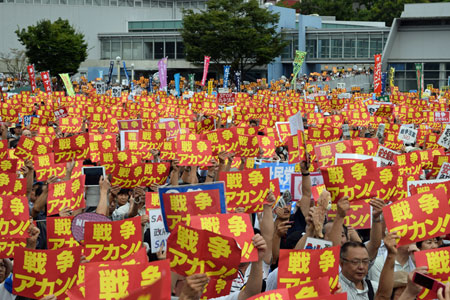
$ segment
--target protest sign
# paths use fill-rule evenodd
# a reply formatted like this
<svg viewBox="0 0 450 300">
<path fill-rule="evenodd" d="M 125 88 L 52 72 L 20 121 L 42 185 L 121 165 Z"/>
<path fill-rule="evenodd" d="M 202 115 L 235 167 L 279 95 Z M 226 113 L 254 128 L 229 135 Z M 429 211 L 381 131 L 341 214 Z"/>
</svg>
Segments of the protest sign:
<svg viewBox="0 0 450 300">
<path fill-rule="evenodd" d="M 270 175 L 271 179 L 279 178 L 280 192 L 283 192 L 287 190 L 290 191 L 291 189 L 291 174 L 295 172 L 295 165 L 293 164 L 285 163 L 281 163 L 275 162 L 277 163 L 261 163 L 258 168 L 270 168 Z"/>
<path fill-rule="evenodd" d="M 434 111 L 434 122 L 445 123 L 450 123 L 450 111 Z"/>
<path fill-rule="evenodd" d="M 160 251 L 161 247 L 166 250 L 167 239 L 169 235 L 165 230 L 163 219 L 160 208 L 156 209 L 151 209 L 148 211 L 149 215 L 150 229 L 151 253 L 156 253 Z"/>
<path fill-rule="evenodd" d="M 332 166 L 335 162 L 335 153 L 347 153 L 351 152 L 351 145 L 350 141 L 337 141 L 339 142 L 334 142 L 316 145 L 314 149 L 320 167 L 325 166 Z"/>
<path fill-rule="evenodd" d="M 179 166 L 209 166 L 212 158 L 211 145 L 210 141 L 202 140 L 198 141 L 184 140 L 177 140 L 177 156 L 179 160 Z"/>
<path fill-rule="evenodd" d="M 226 280 L 235 279 L 240 261 L 241 252 L 234 239 L 205 230 L 200 230 L 178 224 L 176 229 L 171 233 L 168 239 L 168 244 L 167 257 L 170 261 L 171 270 L 181 275 L 186 276 L 198 273 L 204 273 L 210 277 L 219 278 Z"/>
<path fill-rule="evenodd" d="M 149 186 L 154 183 L 161 185 L 165 183 L 169 175 L 170 170 L 169 163 L 140 163 L 134 165 L 130 167 L 119 166 L 112 171 L 111 184 L 114 185 L 119 185 L 125 188 L 131 188 L 139 186 Z"/>
<path fill-rule="evenodd" d="M 402 238 L 397 242 L 400 246 L 446 234 L 450 232 L 450 228 L 449 224 L 450 218 L 450 209 L 447 203 L 448 199 L 444 189 L 440 189 L 421 194 L 411 196 L 402 200 L 397 201 L 383 208 L 383 215 L 385 219 L 387 227 L 389 231 L 398 231 L 398 235 Z"/>
<path fill-rule="evenodd" d="M 220 204 L 217 208 L 221 214 L 226 212 L 226 208 L 225 187 L 223 182 L 213 182 L 215 183 L 210 183 L 196 184 L 176 186 L 159 187 L 158 190 L 160 200 L 163 200 L 164 194 L 182 193 L 189 192 L 197 192 L 215 190 L 219 190 L 219 194 Z M 166 216 L 165 210 L 164 201 L 161 201 L 161 207 L 163 216 Z M 183 213 L 187 211 L 187 207 L 180 207 L 179 214 Z M 170 231 L 168 225 L 166 218 L 164 218 L 166 231 Z M 174 203 L 178 204 L 178 201 Z M 180 204 L 184 203 L 179 203 Z"/>
<path fill-rule="evenodd" d="M 89 158 L 89 135 L 90 134 L 86 133 L 65 138 L 59 138 L 54 140 L 53 145 L 54 152 L 55 156 L 55 163 L 69 162 L 73 160 L 83 160 Z"/>
<path fill-rule="evenodd" d="M 406 144 L 411 144 L 415 143 L 418 131 L 417 130 L 417 129 L 412 128 L 402 125 L 399 132 L 398 139 L 403 141 Z"/>
<path fill-rule="evenodd" d="M 154 299 L 166 299 L 170 294 L 170 280 L 166 280 L 170 277 L 170 269 L 168 260 L 164 260 L 147 263 L 133 263 L 126 260 L 114 261 L 99 263 L 92 263 L 86 264 L 85 271 L 85 299 L 122 299 L 131 293 L 147 286 L 152 286 L 158 282 L 162 282 L 159 291 L 163 297 Z"/>
<path fill-rule="evenodd" d="M 76 279 L 79 263 L 81 259 L 81 247 L 74 247 L 69 249 L 68 248 L 55 250 L 37 250 L 21 248 L 15 250 L 13 273 L 14 273 L 13 290 L 15 295 L 33 298 L 41 298 L 52 294 L 57 297 L 63 295 L 66 290 L 72 287 Z"/>
<path fill-rule="evenodd" d="M 275 289 L 277 290 L 273 290 L 258 294 L 258 295 L 248 298 L 248 300 L 276 300 L 290 300 L 290 295 L 287 289 Z"/>
<path fill-rule="evenodd" d="M 426 267 L 428 272 L 427 271 L 427 275 L 441 282 L 447 282 L 450 275 L 449 256 L 450 258 L 450 247 L 443 247 L 445 248 L 434 249 L 414 252 L 415 260 L 417 267 Z M 425 288 L 424 287 L 419 295 L 418 294 L 419 299 L 436 299 L 437 295 L 436 292 Z"/>
<path fill-rule="evenodd" d="M 219 179 L 225 182 L 226 190 L 227 208 L 229 212 L 236 208 L 241 207 L 245 209 L 245 212 L 250 213 L 261 211 L 263 210 L 263 203 L 269 190 L 270 185 L 269 181 L 270 175 L 270 171 L 267 167 L 263 169 L 247 170 L 236 172 L 221 172 L 219 175 Z"/>
<path fill-rule="evenodd" d="M 23 136 L 21 136 L 16 148 L 15 147 L 14 155 L 18 158 L 25 160 L 27 159 L 29 160 L 33 160 L 34 155 L 42 155 L 48 153 L 49 151 L 48 147 L 30 138 Z"/>
<path fill-rule="evenodd" d="M 327 189 L 331 194 L 333 203 L 345 196 L 349 196 L 349 201 L 360 199 L 367 199 L 376 196 L 376 190 L 373 188 L 378 181 L 378 175 L 374 172 L 369 172 L 376 167 L 376 163 L 371 160 L 364 160 L 356 162 L 328 167 L 321 167 L 320 169 Z"/>
<path fill-rule="evenodd" d="M 177 120 L 169 120 L 167 121 L 166 121 L 155 124 L 155 129 L 165 130 L 166 132 L 166 137 L 169 139 L 175 138 L 178 134 L 180 129 L 179 121 Z"/>
<path fill-rule="evenodd" d="M 248 230 L 253 227 L 248 214 L 238 214 L 232 213 L 230 214 L 206 215 L 192 216 L 190 222 L 191 227 L 199 229 L 206 230 L 229 237 L 235 239 L 241 249 L 241 263 L 246 262 L 257 261 L 258 257 L 257 249 L 252 245 L 253 232 Z"/>
<path fill-rule="evenodd" d="M 85 175 L 83 175 L 78 178 L 76 178 L 66 181 L 49 184 L 48 188 L 47 209 L 47 215 L 49 216 L 57 214 L 64 208 L 69 208 L 73 211 L 85 207 L 84 191 L 85 179 Z"/>
<path fill-rule="evenodd" d="M 27 244 L 26 242 L 26 238 L 20 237 L 22 238 L 5 238 L 3 236 L 0 240 L 0 258 L 14 258 L 16 249 L 20 249 L 25 248 Z"/>
<path fill-rule="evenodd" d="M 109 222 L 85 222 L 84 241 L 86 259 L 92 262 L 101 261 L 116 260 L 123 259 L 138 251 L 142 245 L 142 233 L 141 218 L 139 217 L 130 218 L 125 220 Z"/>
<path fill-rule="evenodd" d="M 290 296 L 292 300 L 297 299 L 327 299 L 323 297 L 331 295 L 329 285 L 329 276 L 324 276 L 326 277 L 321 277 L 313 281 L 301 284 L 297 286 L 291 287 L 287 289 Z M 321 298 L 315 298 L 319 296 Z"/>
<path fill-rule="evenodd" d="M 302 185 L 303 177 L 301 173 L 292 173 L 291 176 L 291 190 L 290 190 L 292 198 L 295 201 L 301 200 L 302 196 Z M 311 186 L 312 187 L 323 184 L 324 183 L 322 175 L 318 172 L 313 172 L 308 176 L 310 176 Z"/>
<path fill-rule="evenodd" d="M 290 250 L 280 249 L 277 288 L 288 288 L 312 281 L 321 277 L 328 276 L 330 290 L 336 289 L 338 283 L 339 263 L 339 246 L 315 250 Z"/>
<path fill-rule="evenodd" d="M 360 229 L 367 229 L 371 228 L 372 222 L 371 206 L 364 200 L 359 200 L 351 202 L 350 209 L 347 213 L 344 223 L 346 226 L 350 226 L 357 230 Z M 329 209 L 327 216 L 328 220 L 332 220 L 336 217 L 337 211 L 337 205 L 333 203 L 330 211 Z"/>
<path fill-rule="evenodd" d="M 332 247 L 332 242 L 327 240 L 314 238 L 310 237 L 307 237 L 304 249 L 313 249 L 311 250 L 322 249 Z"/>
<path fill-rule="evenodd" d="M 438 139 L 437 144 L 445 148 L 445 149 L 449 149 L 450 147 L 450 124 L 447 124 L 440 137 L 439 136 L 439 141 Z"/>
<path fill-rule="evenodd" d="M 160 207 L 160 203 L 159 194 L 156 192 L 146 192 L 145 197 L 145 206 L 147 210 L 154 209 L 159 209 Z"/>
<path fill-rule="evenodd" d="M 381 166 L 386 166 L 395 164 L 394 159 L 395 156 L 400 154 L 400 153 L 380 145 L 378 147 L 377 156 L 381 158 Z"/>
<path fill-rule="evenodd" d="M 450 163 L 446 162 L 445 161 L 442 165 L 438 175 L 436 178 L 437 179 L 450 179 Z"/>
<path fill-rule="evenodd" d="M 12 196 L 0 195 L 0 218 L 2 221 L 2 229 L 0 232 L 0 238 L 10 238 L 29 237 L 27 230 L 30 224 L 29 218 L 28 199 L 24 196 Z M 0 176 L 4 174 L 0 174 Z"/>
<path fill-rule="evenodd" d="M 450 196 L 450 180 L 446 179 L 436 179 L 432 180 L 427 180 L 409 181 L 407 182 L 408 196 L 425 193 L 430 191 L 440 189 L 438 188 L 443 188 L 448 195 Z"/>
<path fill-rule="evenodd" d="M 26 182 L 26 178 L 21 179 L 17 179 L 17 175 L 13 173 L 2 173 L 4 174 L 0 174 L 0 187 L 2 187 L 2 189 L 0 189 L 0 195 L 6 195 L 25 196 L 26 194 L 26 189 L 27 185 Z"/>
<path fill-rule="evenodd" d="M 80 245 L 75 239 L 72 234 L 72 230 L 71 229 L 73 217 L 49 217 L 45 220 L 47 220 L 47 247 L 52 250 L 64 248 L 70 248 L 75 247 Z"/>
</svg>

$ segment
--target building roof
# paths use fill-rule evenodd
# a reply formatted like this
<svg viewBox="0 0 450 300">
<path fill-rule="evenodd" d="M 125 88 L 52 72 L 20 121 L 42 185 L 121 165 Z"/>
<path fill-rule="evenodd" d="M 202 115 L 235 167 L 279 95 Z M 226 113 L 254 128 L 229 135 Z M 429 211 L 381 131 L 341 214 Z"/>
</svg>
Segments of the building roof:
<svg viewBox="0 0 450 300">
<path fill-rule="evenodd" d="M 450 17 L 450 2 L 441 2 L 439 3 L 421 3 L 405 4 L 404 9 L 401 15 L 401 18 L 435 18 Z"/>
</svg>

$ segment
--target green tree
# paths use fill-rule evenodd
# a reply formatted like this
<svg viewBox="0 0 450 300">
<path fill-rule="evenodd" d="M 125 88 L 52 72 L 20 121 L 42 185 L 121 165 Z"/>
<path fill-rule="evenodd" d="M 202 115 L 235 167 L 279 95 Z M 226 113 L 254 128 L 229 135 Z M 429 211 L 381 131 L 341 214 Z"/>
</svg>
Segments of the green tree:
<svg viewBox="0 0 450 300">
<path fill-rule="evenodd" d="M 185 45 L 186 59 L 196 64 L 202 64 L 205 55 L 211 57 L 211 61 L 218 69 L 225 64 L 231 65 L 232 70 L 240 70 L 243 78 L 245 73 L 255 67 L 271 63 L 275 57 L 279 56 L 286 45 L 276 27 L 280 16 L 258 6 L 257 0 L 246 1 L 240 0 L 209 0 L 206 10 L 195 13 L 191 10 L 185 10 L 183 16 L 183 28 L 181 32 Z"/>
<path fill-rule="evenodd" d="M 19 40 L 25 47 L 25 53 L 29 62 L 35 65 L 36 70 L 44 71 L 49 70 L 52 76 L 56 76 L 60 73 L 64 73 L 75 74 L 81 64 L 87 57 L 87 44 L 84 39 L 84 35 L 78 32 L 69 24 L 68 20 L 63 20 L 60 18 L 54 22 L 47 20 L 41 20 L 34 26 L 30 26 L 26 29 L 19 29 L 15 31 Z"/>
</svg>

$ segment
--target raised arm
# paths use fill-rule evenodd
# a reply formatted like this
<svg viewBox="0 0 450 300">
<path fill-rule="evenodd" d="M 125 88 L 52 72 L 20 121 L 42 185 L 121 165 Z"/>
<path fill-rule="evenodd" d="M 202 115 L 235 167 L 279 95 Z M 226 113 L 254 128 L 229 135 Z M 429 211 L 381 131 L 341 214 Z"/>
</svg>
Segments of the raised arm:
<svg viewBox="0 0 450 300">
<path fill-rule="evenodd" d="M 396 239 L 399 238 L 396 232 L 391 232 L 385 237 L 384 242 L 388 253 L 380 277 L 379 284 L 377 292 L 375 296 L 375 300 L 390 300 L 392 294 L 394 283 L 394 271 L 395 257 L 397 253 L 397 247 Z"/>
<path fill-rule="evenodd" d="M 309 208 L 311 207 L 311 198 L 312 194 L 311 187 L 311 180 L 309 170 L 310 165 L 308 161 L 302 161 L 301 163 L 302 181 L 302 195 L 301 199 L 299 203 L 302 213 L 305 218 L 307 217 L 309 212 Z"/>
<path fill-rule="evenodd" d="M 367 249 L 369 254 L 369 258 L 372 260 L 376 258 L 379 248 L 381 244 L 382 234 L 382 227 L 381 220 L 380 215 L 381 217 L 382 210 L 385 205 L 384 201 L 380 199 L 374 199 L 369 202 L 372 207 L 372 227 L 370 233 L 370 240 L 367 245 Z"/>
<path fill-rule="evenodd" d="M 108 191 L 111 186 L 111 185 L 107 177 L 105 177 L 101 176 L 100 179 L 99 183 L 100 189 L 100 197 L 98 205 L 96 209 L 96 213 L 108 216 Z"/>
<path fill-rule="evenodd" d="M 333 224 L 329 234 L 325 237 L 325 239 L 330 240 L 333 244 L 333 246 L 341 245 L 342 229 L 347 212 L 350 208 L 350 206 L 347 195 L 338 201 L 337 206 L 337 213 L 335 219 L 333 220 Z"/>
<path fill-rule="evenodd" d="M 276 200 L 274 195 L 271 190 L 266 197 L 266 204 L 264 204 L 264 208 L 262 218 L 260 222 L 260 226 L 261 234 L 266 242 L 267 246 L 267 250 L 264 256 L 264 262 L 270 266 L 272 259 L 272 244 L 274 229 L 274 224 L 272 214 L 272 205 Z"/>
</svg>

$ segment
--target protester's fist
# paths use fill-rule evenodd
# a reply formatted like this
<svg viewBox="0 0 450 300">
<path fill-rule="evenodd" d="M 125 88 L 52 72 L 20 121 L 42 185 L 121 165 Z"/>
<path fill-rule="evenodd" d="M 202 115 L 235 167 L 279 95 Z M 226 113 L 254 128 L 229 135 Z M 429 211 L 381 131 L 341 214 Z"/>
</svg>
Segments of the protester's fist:
<svg viewBox="0 0 450 300">
<path fill-rule="evenodd" d="M 117 196 L 121 189 L 121 186 L 117 185 L 113 186 L 112 186 L 110 191 L 113 196 Z"/>
<path fill-rule="evenodd" d="M 174 160 L 173 159 L 171 165 L 174 172 L 178 172 L 180 171 L 179 160 L 177 159 Z"/>
<path fill-rule="evenodd" d="M 107 177 L 105 177 L 101 176 L 99 182 L 100 191 L 107 192 L 110 187 L 111 187 L 111 183 L 109 181 Z"/>
<path fill-rule="evenodd" d="M 310 154 L 308 153 L 306 153 L 306 161 L 301 161 L 300 165 L 301 167 L 301 172 L 303 173 L 307 173 L 309 171 L 310 167 Z"/>
<path fill-rule="evenodd" d="M 56 296 L 52 294 L 53 295 L 44 296 L 46 297 L 41 298 L 41 300 L 57 300 L 57 297 Z"/>
<path fill-rule="evenodd" d="M 209 280 L 208 276 L 205 274 L 193 274 L 187 277 L 186 278 L 186 282 L 182 290 L 181 294 L 179 298 L 182 299 L 195 299 L 199 297 L 203 291 L 206 285 L 208 284 Z"/>
<path fill-rule="evenodd" d="M 52 175 L 47 179 L 46 184 L 51 184 L 55 183 L 60 179 L 54 175 Z"/>
<path fill-rule="evenodd" d="M 280 237 L 285 237 L 287 233 L 287 232 L 291 226 L 292 226 L 290 221 L 282 221 L 284 222 L 280 222 L 277 226 L 277 235 Z"/>
<path fill-rule="evenodd" d="M 26 159 L 25 158 L 24 165 L 25 166 L 30 170 L 33 170 L 34 168 L 34 166 L 33 161 Z"/>
<path fill-rule="evenodd" d="M 228 152 L 224 151 L 222 151 L 218 153 L 219 163 L 221 164 L 225 164 L 228 157 Z"/>
<path fill-rule="evenodd" d="M 287 207 L 277 207 L 275 210 L 275 214 L 276 214 L 278 219 L 282 220 L 286 220 L 289 219 L 290 215 L 290 209 Z"/>
<path fill-rule="evenodd" d="M 347 213 L 350 208 L 349 199 L 348 201 L 348 196 L 346 196 L 342 198 L 337 202 L 337 213 L 341 218 L 345 218 L 345 217 Z"/>
<path fill-rule="evenodd" d="M 236 154 L 235 152 L 228 152 L 228 160 L 230 164 L 232 163 Z"/>
<path fill-rule="evenodd" d="M 159 187 L 159 185 L 155 183 L 152 183 L 150 186 L 150 190 L 153 192 L 157 192 Z"/>
<path fill-rule="evenodd" d="M 380 216 L 382 212 L 382 210 L 385 205 L 384 201 L 382 199 L 377 198 L 370 200 L 369 204 L 373 207 L 372 214 L 373 219 L 378 219 Z"/>
<path fill-rule="evenodd" d="M 160 153 L 158 149 L 151 149 L 150 151 L 154 158 L 156 159 L 156 157 L 158 157 Z"/>
<path fill-rule="evenodd" d="M 397 233 L 397 231 L 392 231 L 387 234 L 384 239 L 384 244 L 389 254 L 397 255 L 397 241 L 400 237 Z"/>
<path fill-rule="evenodd" d="M 28 229 L 29 236 L 26 240 L 26 248 L 32 249 L 36 249 L 37 240 L 39 236 L 40 232 L 39 228 L 37 228 L 33 223 L 31 219 L 30 221 L 30 225 Z"/>
<path fill-rule="evenodd" d="M 270 190 L 266 197 L 266 199 L 264 203 L 264 206 L 267 207 L 272 207 L 273 203 L 274 204 L 276 200 L 276 198 L 273 192 L 273 191 Z"/>
<path fill-rule="evenodd" d="M 136 198 L 140 197 L 145 198 L 145 192 L 144 188 L 140 187 L 136 187 L 134 190 L 134 197 Z"/>
<path fill-rule="evenodd" d="M 142 215 L 141 218 L 141 225 L 144 226 L 149 222 L 149 216 L 147 215 Z"/>
<path fill-rule="evenodd" d="M 73 212 L 72 211 L 70 207 L 65 207 L 59 212 L 59 216 L 62 217 L 64 217 L 71 216 Z"/>
<path fill-rule="evenodd" d="M 266 242 L 263 237 L 259 234 L 257 234 L 252 237 L 252 240 L 254 247 L 258 249 L 258 254 L 259 260 L 263 259 L 264 255 L 267 250 L 267 246 Z"/>
<path fill-rule="evenodd" d="M 437 294 L 439 300 L 450 300 L 450 283 L 447 282 L 445 285 L 445 293 L 442 288 L 439 288 Z"/>
</svg>

